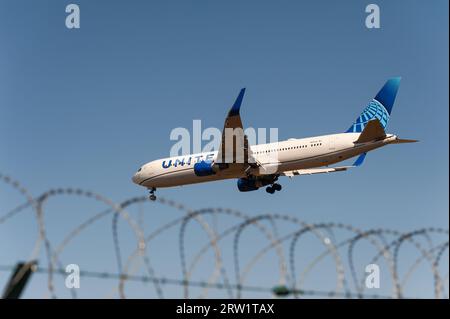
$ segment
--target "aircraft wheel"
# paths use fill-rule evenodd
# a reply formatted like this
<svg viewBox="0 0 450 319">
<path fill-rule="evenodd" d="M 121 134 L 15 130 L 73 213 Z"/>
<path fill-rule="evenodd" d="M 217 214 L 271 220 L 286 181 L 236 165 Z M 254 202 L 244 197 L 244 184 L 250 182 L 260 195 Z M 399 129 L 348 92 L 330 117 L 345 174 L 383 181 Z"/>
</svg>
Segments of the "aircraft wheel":
<svg viewBox="0 0 450 319">
<path fill-rule="evenodd" d="M 270 194 L 274 194 L 275 190 L 274 188 L 269 186 L 269 187 L 266 188 L 266 192 Z"/>
<path fill-rule="evenodd" d="M 150 191 L 149 198 L 151 201 L 155 201 L 156 199 L 156 195 L 154 195 L 154 194 L 156 190 L 156 188 L 152 187 L 153 188 L 149 188 L 149 193 Z"/>
<path fill-rule="evenodd" d="M 282 187 L 280 184 L 276 183 L 271 186 L 275 189 L 273 190 L 280 191 L 281 191 Z"/>
</svg>

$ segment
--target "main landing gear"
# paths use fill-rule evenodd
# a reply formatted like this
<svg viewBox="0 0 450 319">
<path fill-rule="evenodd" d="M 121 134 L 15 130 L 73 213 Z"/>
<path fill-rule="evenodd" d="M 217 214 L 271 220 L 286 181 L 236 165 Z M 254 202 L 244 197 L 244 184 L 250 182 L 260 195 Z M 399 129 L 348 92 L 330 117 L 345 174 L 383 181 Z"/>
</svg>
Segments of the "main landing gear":
<svg viewBox="0 0 450 319">
<path fill-rule="evenodd" d="M 153 188 L 149 188 L 149 199 L 153 201 L 157 200 L 156 199 L 156 195 L 154 193 L 156 190 L 156 188 L 152 187 Z"/>
<path fill-rule="evenodd" d="M 270 194 L 274 194 L 276 190 L 277 191 L 281 191 L 282 187 L 280 184 L 276 183 L 275 183 L 271 185 L 266 188 L 266 192 Z"/>
</svg>

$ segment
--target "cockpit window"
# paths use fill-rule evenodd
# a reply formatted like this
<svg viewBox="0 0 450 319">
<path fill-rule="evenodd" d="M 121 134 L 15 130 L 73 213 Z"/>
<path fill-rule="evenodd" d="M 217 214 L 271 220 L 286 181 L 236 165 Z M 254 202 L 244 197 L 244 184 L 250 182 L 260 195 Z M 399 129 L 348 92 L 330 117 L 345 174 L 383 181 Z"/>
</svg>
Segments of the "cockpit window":
<svg viewBox="0 0 450 319">
<path fill-rule="evenodd" d="M 139 173 L 142 169 L 142 168 L 141 166 L 138 170 Z"/>
</svg>

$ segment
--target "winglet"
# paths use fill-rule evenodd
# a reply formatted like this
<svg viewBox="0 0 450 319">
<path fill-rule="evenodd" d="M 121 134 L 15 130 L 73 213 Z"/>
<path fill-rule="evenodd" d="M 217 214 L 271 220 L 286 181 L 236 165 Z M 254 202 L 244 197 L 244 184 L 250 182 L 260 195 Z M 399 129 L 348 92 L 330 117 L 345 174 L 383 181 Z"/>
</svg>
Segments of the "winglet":
<svg viewBox="0 0 450 319">
<path fill-rule="evenodd" d="M 245 92 L 245 88 L 242 88 L 236 100 L 233 105 L 228 114 L 228 116 L 234 116 L 239 115 L 239 113 L 242 102 Z"/>
<path fill-rule="evenodd" d="M 366 153 L 362 153 L 356 160 L 353 165 L 353 166 L 357 166 L 355 167 L 362 165 L 366 156 L 367 153 L 365 152 Z"/>
</svg>

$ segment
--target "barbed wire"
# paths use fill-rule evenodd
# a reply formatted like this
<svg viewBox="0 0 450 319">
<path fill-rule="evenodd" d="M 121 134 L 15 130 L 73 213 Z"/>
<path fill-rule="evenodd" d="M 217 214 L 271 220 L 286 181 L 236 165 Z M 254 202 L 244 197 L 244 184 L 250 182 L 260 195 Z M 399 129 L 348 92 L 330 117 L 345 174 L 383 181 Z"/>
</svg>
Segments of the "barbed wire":
<svg viewBox="0 0 450 319">
<path fill-rule="evenodd" d="M 67 276 L 60 257 L 73 240 L 94 224 L 110 215 L 113 249 L 118 273 L 81 270 L 80 277 L 117 280 L 117 284 L 111 293 L 126 299 L 125 286 L 127 282 L 152 282 L 157 298 L 164 298 L 166 285 L 181 286 L 184 299 L 191 297 L 191 288 L 201 288 L 199 298 L 206 298 L 212 288 L 224 292 L 228 298 L 242 298 L 242 292 L 271 294 L 277 296 L 308 297 L 367 298 L 405 298 L 405 287 L 420 264 L 426 261 L 431 270 L 435 298 L 445 298 L 448 276 L 440 273 L 441 264 L 448 249 L 448 229 L 427 227 L 405 232 L 384 228 L 363 230 L 350 225 L 332 222 L 308 223 L 292 216 L 274 213 L 267 213 L 254 216 L 235 210 L 223 208 L 206 208 L 193 210 L 180 203 L 160 197 L 153 203 L 144 196 L 129 198 L 117 204 L 110 199 L 97 193 L 76 188 L 59 188 L 51 189 L 38 196 L 33 197 L 30 192 L 17 181 L 9 176 L 0 173 L 0 181 L 11 187 L 24 197 L 25 201 L 7 212 L 0 211 L 0 226 L 10 221 L 21 213 L 31 210 L 37 218 L 38 234 L 28 261 L 37 260 L 42 244 L 45 251 L 43 263 L 48 267 L 33 267 L 36 274 L 47 274 L 47 291 L 52 298 L 57 298 L 53 276 L 58 273 L 63 279 Z M 83 197 L 94 200 L 107 207 L 78 224 L 65 235 L 60 243 L 55 243 L 48 238 L 44 215 L 48 214 L 43 205 L 51 198 L 61 196 Z M 360 270 L 363 276 L 358 276 L 358 269 L 355 264 L 355 247 L 363 239 L 376 250 L 369 263 L 374 264 L 384 257 L 392 285 L 392 296 L 366 293 L 364 270 Z M 155 249 L 150 252 L 150 243 L 178 226 L 178 246 L 181 280 L 158 275 L 152 262 L 157 256 Z M 336 275 L 336 286 L 328 291 L 318 289 L 306 289 L 305 279 L 326 257 L 331 257 Z M 278 284 L 274 287 L 246 284 L 248 276 L 266 255 L 274 252 L 278 271 L 267 274 Z M 178 211 L 180 216 L 167 222 L 145 235 L 143 203 L 149 203 L 154 211 L 160 205 Z M 126 221 L 135 236 L 136 248 L 129 254 L 124 264 L 119 235 L 119 217 Z M 242 255 L 241 250 L 246 244 L 241 239 L 248 226 L 254 227 L 268 243 L 260 249 L 251 249 Z M 307 265 L 299 271 L 297 249 L 302 246 L 303 238 L 310 233 L 319 246 L 307 252 L 321 252 L 314 257 L 304 261 Z M 407 241 L 420 254 L 401 277 L 399 266 L 400 252 Z M 207 240 L 204 244 L 196 238 L 195 251 L 191 256 L 186 252 L 188 236 L 193 233 L 187 230 L 192 219 L 206 235 Z M 203 279 L 193 279 L 193 274 L 209 251 L 212 251 L 212 270 L 208 277 L 204 270 L 200 273 Z M 230 270 L 224 260 L 224 241 L 230 237 L 234 281 L 230 275 Z M 15 268 L 8 262 L 0 261 L 0 271 L 11 271 Z M 129 212 L 135 205 L 141 205 L 137 222 Z M 293 230 L 285 234 L 279 234 L 280 223 Z M 224 219 L 229 225 L 219 232 L 218 219 Z M 16 280 L 25 274 L 25 269 L 16 274 Z M 70 289 L 72 298 L 77 298 L 76 290 Z M 207 222 L 207 216 L 213 220 L 213 225 Z M 147 275 L 136 274 L 143 270 Z M 289 257 L 285 258 L 285 247 Z M 243 265 L 244 256 L 248 261 Z M 425 246 L 420 239 L 425 239 Z M 265 244 L 258 240 L 258 245 Z"/>
<path fill-rule="evenodd" d="M 130 281 L 135 281 L 144 283 L 153 282 L 157 282 L 161 285 L 170 285 L 183 286 L 186 284 L 184 280 L 164 277 L 155 277 L 140 275 L 123 275 L 116 273 L 89 271 L 80 270 L 80 277 L 103 279 L 117 280 L 125 276 Z M 336 293 L 332 291 L 310 290 L 297 290 L 296 293 L 306 296 L 331 297 L 358 298 L 362 296 L 351 293 Z M 210 283 L 206 281 L 193 281 L 188 282 L 190 286 L 203 288 L 206 287 L 222 290 L 228 289 L 222 283 Z M 244 291 L 262 293 L 274 293 L 274 289 L 272 287 L 268 287 L 245 285 L 238 287 Z M 389 299 L 392 297 L 376 294 L 365 294 L 364 298 L 372 298 Z M 32 271 L 38 274 L 47 274 L 50 270 L 44 267 L 37 267 Z M 11 271 L 16 267 L 12 265 L 0 265 L 0 271 Z M 53 269 L 52 273 L 58 273 L 62 275 L 67 275 L 65 269 Z M 229 286 L 234 289 L 238 288 L 234 283 Z"/>
</svg>

